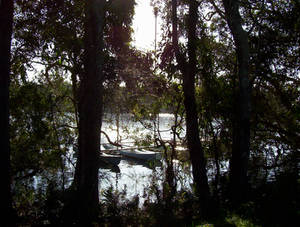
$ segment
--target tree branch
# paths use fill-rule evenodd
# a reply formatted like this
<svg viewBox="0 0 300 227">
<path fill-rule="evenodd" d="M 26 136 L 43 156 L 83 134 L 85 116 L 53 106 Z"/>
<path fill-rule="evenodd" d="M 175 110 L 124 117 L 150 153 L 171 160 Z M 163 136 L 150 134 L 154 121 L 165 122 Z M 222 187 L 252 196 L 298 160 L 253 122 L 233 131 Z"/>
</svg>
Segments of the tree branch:
<svg viewBox="0 0 300 227">
<path fill-rule="evenodd" d="M 213 6 L 216 11 L 220 16 L 222 18 L 225 20 L 226 20 L 225 14 L 226 13 L 222 11 L 216 4 L 214 0 L 209 0 L 209 1 Z"/>
<path fill-rule="evenodd" d="M 101 130 L 101 132 L 106 138 L 110 144 L 115 146 L 123 148 L 122 147 L 122 145 L 116 142 L 111 141 L 111 140 L 108 135 L 108 134 Z"/>
</svg>

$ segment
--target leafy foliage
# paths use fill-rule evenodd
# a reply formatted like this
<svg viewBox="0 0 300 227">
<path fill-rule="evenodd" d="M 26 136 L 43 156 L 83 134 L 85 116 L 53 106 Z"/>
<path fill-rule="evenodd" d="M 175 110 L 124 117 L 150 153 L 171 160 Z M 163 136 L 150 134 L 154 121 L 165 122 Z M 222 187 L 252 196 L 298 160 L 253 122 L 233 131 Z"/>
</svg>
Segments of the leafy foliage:
<svg viewBox="0 0 300 227">
<path fill-rule="evenodd" d="M 287 222 L 299 223 L 299 154 L 300 102 L 299 75 L 300 1 L 260 0 L 240 1 L 240 11 L 243 21 L 243 27 L 248 33 L 250 50 L 251 114 L 250 160 L 248 168 L 248 201 L 233 212 L 229 207 L 229 189 L 228 185 L 237 107 L 238 67 L 234 42 L 226 22 L 222 1 L 197 1 L 199 18 L 196 30 L 196 44 L 197 68 L 195 84 L 195 94 L 200 135 L 207 161 L 207 168 L 214 199 L 216 220 L 211 221 L 217 226 L 285 226 Z M 19 217 L 18 222 L 22 225 L 62 224 L 68 207 L 73 189 L 71 185 L 78 147 L 78 91 L 83 73 L 84 13 L 82 1 L 69 0 L 65 1 L 29 1 L 17 0 L 15 4 L 10 93 L 10 123 L 13 205 Z M 178 159 L 189 168 L 189 156 L 186 151 L 177 150 L 178 146 L 186 147 L 185 129 L 185 109 L 183 103 L 183 78 L 176 61 L 172 38 L 170 0 L 153 0 L 152 5 L 159 8 L 159 14 L 163 20 L 162 37 L 157 53 L 138 51 L 131 46 L 132 22 L 135 0 L 106 0 L 106 12 L 104 34 L 104 112 L 116 117 L 126 113 L 155 133 L 138 136 L 128 129 L 128 133 L 135 138 L 137 145 L 151 145 L 155 142 L 164 147 L 165 163 L 165 175 L 161 185 L 155 180 L 149 190 L 157 200 L 146 200 L 142 208 L 137 197 L 127 201 L 125 192 L 114 192 L 111 187 L 102 195 L 103 201 L 100 205 L 99 223 L 114 225 L 149 226 L 165 225 L 200 226 L 204 223 L 199 212 L 198 198 L 190 191 L 176 188 L 180 183 L 180 177 L 173 164 L 173 159 Z M 188 56 L 187 35 L 187 6 L 190 1 L 178 1 L 179 47 L 184 56 Z M 164 142 L 157 127 L 157 115 L 162 112 L 173 113 L 175 123 L 171 126 L 172 140 Z"/>
</svg>

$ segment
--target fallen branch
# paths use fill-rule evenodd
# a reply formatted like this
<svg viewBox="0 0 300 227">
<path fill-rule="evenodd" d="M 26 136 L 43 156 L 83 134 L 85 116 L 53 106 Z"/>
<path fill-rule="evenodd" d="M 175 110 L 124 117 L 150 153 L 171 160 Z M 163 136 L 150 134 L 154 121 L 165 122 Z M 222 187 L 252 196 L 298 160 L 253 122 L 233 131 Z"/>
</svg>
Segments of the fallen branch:
<svg viewBox="0 0 300 227">
<path fill-rule="evenodd" d="M 123 148 L 122 147 L 122 145 L 116 142 L 111 141 L 111 140 L 107 134 L 108 133 L 106 133 L 103 131 L 100 132 L 104 135 L 105 135 L 105 136 L 110 144 L 115 146 Z"/>
</svg>

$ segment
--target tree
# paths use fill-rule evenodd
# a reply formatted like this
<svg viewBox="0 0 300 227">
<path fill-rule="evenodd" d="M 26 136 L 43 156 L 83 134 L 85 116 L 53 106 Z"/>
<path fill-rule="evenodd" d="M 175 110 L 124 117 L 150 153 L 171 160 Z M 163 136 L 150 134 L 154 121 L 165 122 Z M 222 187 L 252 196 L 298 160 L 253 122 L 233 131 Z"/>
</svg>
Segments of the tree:
<svg viewBox="0 0 300 227">
<path fill-rule="evenodd" d="M 75 176 L 78 204 L 78 215 L 80 223 L 90 223 L 97 218 L 97 209 L 99 201 L 98 182 L 98 159 L 100 148 L 100 133 L 102 118 L 102 97 L 103 91 L 102 87 L 103 75 L 103 37 L 104 15 L 104 7 L 105 1 L 90 0 L 85 2 L 85 14 L 84 29 L 85 33 L 84 38 L 84 73 L 80 79 L 79 98 L 79 153 Z"/>
<path fill-rule="evenodd" d="M 236 48 L 236 52 L 238 64 L 238 70 L 239 86 L 236 117 L 233 130 L 233 134 L 232 157 L 230 163 L 230 190 L 232 202 L 238 204 L 246 199 L 247 179 L 247 173 L 250 150 L 250 99 L 251 95 L 250 94 L 251 90 L 249 80 L 249 48 L 247 32 L 242 28 L 242 20 L 239 11 L 239 2 L 236 0 L 223 0 L 223 4 L 225 9 L 225 16 L 233 37 Z"/>
<path fill-rule="evenodd" d="M 5 116 L 0 123 L 1 175 L 7 186 L 7 197 L 1 201 L 5 221 L 12 218 L 7 207 L 11 206 L 10 181 L 13 195 L 13 206 L 20 218 L 20 225 L 63 224 L 66 210 L 70 210 L 71 218 L 80 226 L 88 225 L 100 215 L 109 223 L 106 215 L 117 210 L 118 220 L 128 224 L 127 214 L 134 216 L 134 223 L 143 224 L 145 219 L 161 224 L 163 216 L 166 222 L 173 218 L 183 222 L 191 222 L 199 216 L 194 193 L 187 192 L 184 187 L 177 191 L 181 176 L 173 165 L 173 158 L 185 162 L 188 158 L 187 150 L 174 150 L 179 139 L 184 147 L 187 138 L 194 175 L 195 191 L 200 198 L 201 218 L 206 211 L 209 202 L 205 196 L 208 176 L 210 186 L 214 185 L 214 199 L 219 195 L 219 205 L 227 211 L 227 189 L 230 182 L 230 196 L 235 208 L 240 208 L 245 198 L 252 202 L 246 204 L 257 221 L 264 224 L 285 226 L 286 220 L 297 222 L 299 178 L 299 122 L 300 105 L 299 75 L 300 3 L 294 0 L 250 0 L 246 1 L 224 0 L 183 1 L 153 0 L 163 17 L 165 23 L 162 42 L 158 49 L 160 70 L 153 71 L 153 59 L 150 53 L 144 53 L 130 47 L 131 20 L 133 13 L 134 0 L 104 0 L 105 22 L 100 26 L 90 25 L 94 14 L 102 14 L 94 7 L 83 10 L 100 0 L 81 1 L 67 0 L 28 1 L 16 0 L 13 19 L 14 31 L 10 52 L 5 38 L 10 31 L 11 21 L 6 18 L 10 11 L 2 9 L 9 1 L 0 1 L 0 58 L 0 95 L 1 117 Z M 164 141 L 159 132 L 157 141 L 164 146 L 166 162 L 166 176 L 162 188 L 153 180 L 157 201 L 145 203 L 145 209 L 138 209 L 136 201 L 133 209 L 119 204 L 120 197 L 115 197 L 113 209 L 98 213 L 97 170 L 98 137 L 101 120 L 101 96 L 103 92 L 106 111 L 119 113 L 130 112 L 147 128 L 153 129 L 149 121 L 160 111 L 174 111 L 173 141 Z M 77 186 L 77 194 L 71 202 L 74 210 L 68 208 L 69 191 L 73 192 L 73 187 L 68 188 L 75 156 L 78 160 L 74 186 Z M 91 36 L 103 28 L 103 49 L 97 50 L 91 49 L 89 44 L 98 44 L 99 35 Z M 153 142 L 150 134 L 143 140 L 136 135 L 136 144 L 149 144 Z M 42 69 L 36 73 L 34 79 L 27 75 L 38 63 Z M 184 120 L 188 129 L 187 137 L 181 138 Z M 251 119 L 248 115 L 250 97 L 253 104 Z M 78 124 L 81 137 L 78 141 Z M 249 135 L 248 124 L 251 120 L 251 125 Z M 9 141 L 7 135 L 9 118 Z M 7 105 L 9 95 L 9 116 Z M 94 65 L 101 57 L 100 64 Z M 173 2 L 173 18 L 171 11 Z"/>
<path fill-rule="evenodd" d="M 201 210 L 204 216 L 209 212 L 210 200 L 210 195 L 206 167 L 206 162 L 202 146 L 199 135 L 199 129 L 197 107 L 195 97 L 195 78 L 197 70 L 196 55 L 196 40 L 197 42 L 196 30 L 198 10 L 198 3 L 194 0 L 189 2 L 188 29 L 187 27 L 188 39 L 188 63 L 185 59 L 183 53 L 180 52 L 178 41 L 177 26 L 177 0 L 172 0 L 172 38 L 176 59 L 183 77 L 184 104 L 186 112 L 186 121 L 187 143 L 190 154 L 190 157 L 192 165 L 192 170 L 196 192 L 199 197 Z"/>
<path fill-rule="evenodd" d="M 10 226 L 8 223 L 11 221 L 12 217 L 11 185 L 10 174 L 10 155 L 9 132 L 9 91 L 10 69 L 10 55 L 11 41 L 13 18 L 13 0 L 4 0 L 0 2 L 0 104 L 1 108 L 0 115 L 0 148 L 1 152 L 0 165 L 0 176 L 3 183 L 4 189 L 1 196 L 1 225 Z"/>
<path fill-rule="evenodd" d="M 65 190 L 64 181 L 68 179 L 65 174 L 60 179 L 56 178 L 60 170 L 63 175 L 74 165 L 73 153 L 77 156 L 78 122 L 76 116 L 79 96 L 78 91 L 79 82 L 84 74 L 83 64 L 84 60 L 83 52 L 84 26 L 84 2 L 72 1 L 44 1 L 30 2 L 16 1 L 15 16 L 16 14 L 14 39 L 12 49 L 12 69 L 14 73 L 11 89 L 12 117 L 12 151 L 13 158 L 12 166 L 15 200 L 18 206 L 19 215 L 26 216 L 28 221 L 33 219 L 31 210 L 27 213 L 22 212 L 22 205 L 30 202 L 28 198 L 24 199 L 24 191 L 35 196 L 44 190 L 50 182 L 54 182 L 58 190 L 62 190 L 62 195 L 67 195 L 69 190 Z M 106 3 L 105 44 L 105 77 L 107 84 L 111 83 L 117 66 L 118 52 L 123 44 L 130 41 L 130 25 L 133 13 L 134 1 L 113 1 Z M 35 75 L 34 83 L 27 73 L 36 63 L 43 69 Z M 36 185 L 32 184 L 32 180 L 37 177 L 42 180 Z M 66 200 L 59 201 L 68 205 L 68 195 Z M 71 75 L 72 86 L 67 78 Z M 74 153 L 68 152 L 73 149 Z M 60 208 L 56 207 L 58 213 Z"/>
</svg>

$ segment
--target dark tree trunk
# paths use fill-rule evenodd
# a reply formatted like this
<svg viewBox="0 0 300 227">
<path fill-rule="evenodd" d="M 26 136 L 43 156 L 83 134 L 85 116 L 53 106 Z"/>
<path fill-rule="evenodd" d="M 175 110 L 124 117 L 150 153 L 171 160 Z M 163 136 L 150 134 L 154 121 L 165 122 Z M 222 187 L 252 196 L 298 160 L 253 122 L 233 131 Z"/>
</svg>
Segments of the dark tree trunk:
<svg viewBox="0 0 300 227">
<path fill-rule="evenodd" d="M 213 197 L 215 202 L 216 200 L 216 207 L 219 207 L 220 203 L 220 193 L 219 195 L 220 179 L 221 175 L 220 170 L 220 156 L 219 149 L 217 143 L 217 135 L 215 134 L 213 126 L 212 121 L 210 121 L 210 125 L 211 135 L 213 138 L 213 145 L 212 147 L 214 155 L 214 158 L 216 169 L 214 184 L 214 188 Z"/>
<path fill-rule="evenodd" d="M 11 36 L 12 34 L 13 10 L 13 0 L 2 0 L 0 3 L 0 149 L 1 153 L 0 164 L 0 175 L 2 191 L 1 196 L 1 211 L 0 226 L 11 226 L 13 223 L 9 223 L 12 219 L 11 194 L 10 165 L 10 154 L 9 131 L 9 95 L 10 61 Z"/>
<path fill-rule="evenodd" d="M 211 202 L 206 167 L 206 162 L 202 146 L 199 135 L 199 128 L 196 102 L 195 97 L 196 60 L 196 26 L 198 18 L 198 3 L 194 0 L 189 1 L 188 33 L 188 55 L 189 59 L 187 63 L 180 51 L 178 46 L 177 27 L 177 18 L 176 14 L 177 4 L 177 0 L 172 0 L 172 9 L 173 43 L 175 50 L 176 58 L 183 75 L 184 104 L 186 112 L 186 123 L 187 143 L 190 154 L 190 158 L 192 165 L 192 172 L 194 180 L 196 193 L 199 196 L 201 211 L 205 217 L 209 212 L 210 203 Z"/>
<path fill-rule="evenodd" d="M 248 37 L 247 32 L 243 30 L 241 17 L 239 13 L 239 0 L 223 0 L 227 22 L 233 36 L 236 48 L 238 63 L 239 91 L 237 105 L 237 116 L 236 123 L 234 127 L 234 134 L 232 156 L 230 163 L 230 194 L 233 205 L 237 206 L 247 198 L 247 173 L 250 148 L 250 126 L 251 90 L 249 82 L 249 52 Z"/>
<path fill-rule="evenodd" d="M 80 81 L 79 96 L 79 105 L 78 109 L 79 113 L 79 153 L 75 176 L 75 184 L 77 189 L 78 213 L 78 217 L 81 224 L 91 223 L 92 221 L 96 219 L 99 202 L 98 191 L 98 157 L 100 150 L 100 133 L 102 121 L 102 102 L 103 62 L 103 34 L 104 6 L 105 0 L 85 0 L 85 51 L 84 68 L 85 72 L 82 76 Z"/>
</svg>

